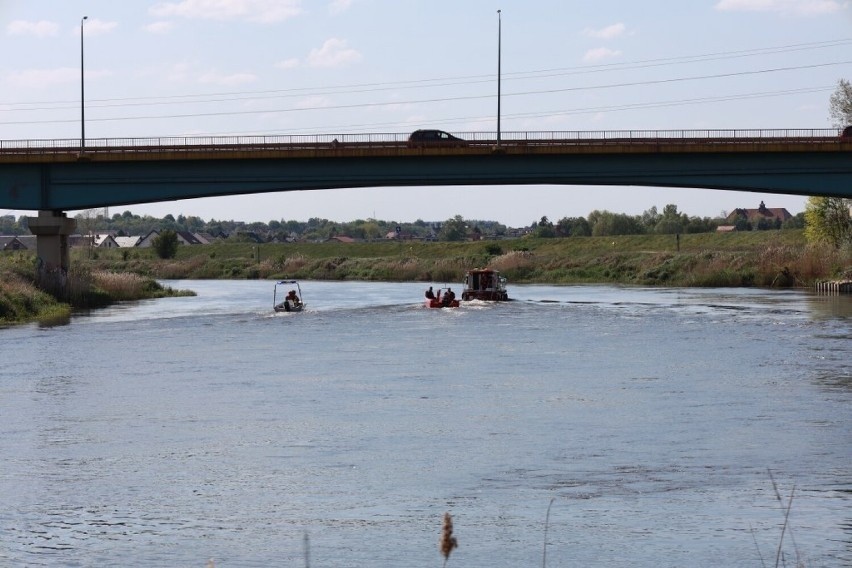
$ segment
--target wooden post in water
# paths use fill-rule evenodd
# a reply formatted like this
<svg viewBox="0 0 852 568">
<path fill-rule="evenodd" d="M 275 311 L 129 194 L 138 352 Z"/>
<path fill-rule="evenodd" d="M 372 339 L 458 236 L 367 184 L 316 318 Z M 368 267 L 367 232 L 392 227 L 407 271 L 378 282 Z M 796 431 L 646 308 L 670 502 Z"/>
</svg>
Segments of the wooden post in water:
<svg viewBox="0 0 852 568">
<path fill-rule="evenodd" d="M 852 293 L 852 281 L 848 280 L 841 281 L 820 281 L 815 284 L 816 290 L 817 292 L 827 294 L 847 294 Z"/>
</svg>

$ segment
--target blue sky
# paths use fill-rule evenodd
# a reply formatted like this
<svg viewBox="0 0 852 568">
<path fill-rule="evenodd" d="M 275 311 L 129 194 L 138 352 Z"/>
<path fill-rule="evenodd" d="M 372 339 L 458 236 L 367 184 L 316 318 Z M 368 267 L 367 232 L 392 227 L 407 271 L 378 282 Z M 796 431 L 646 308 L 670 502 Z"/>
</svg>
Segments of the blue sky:
<svg viewBox="0 0 852 568">
<path fill-rule="evenodd" d="M 404 133 L 428 126 L 455 132 L 496 132 L 498 8 L 501 12 L 501 130 L 510 131 L 829 128 L 828 99 L 839 78 L 852 79 L 852 2 L 845 0 L 347 0 L 80 0 L 0 0 L 0 139 L 80 138 L 80 25 L 84 15 L 86 139 L 188 135 L 352 133 Z M 496 187 L 347 189 L 192 200 L 118 208 L 141 214 L 179 214 L 248 221 L 320 218 L 343 221 L 372 217 L 393 221 L 444 220 L 458 214 L 468 219 L 493 219 L 512 226 L 524 226 L 541 217 L 585 216 L 594 209 L 635 214 L 672 203 L 688 215 L 714 216 L 737 207 L 786 207 L 794 214 L 804 209 L 805 198 L 705 190 L 628 187 Z"/>
</svg>

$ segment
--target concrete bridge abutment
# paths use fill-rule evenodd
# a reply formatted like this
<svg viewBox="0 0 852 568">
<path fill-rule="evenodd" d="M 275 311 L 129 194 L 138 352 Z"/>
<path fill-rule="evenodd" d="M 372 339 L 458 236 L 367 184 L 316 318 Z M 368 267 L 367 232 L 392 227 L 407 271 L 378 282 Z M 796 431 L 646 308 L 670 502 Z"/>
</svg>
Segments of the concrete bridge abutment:
<svg viewBox="0 0 852 568">
<path fill-rule="evenodd" d="M 26 217 L 30 232 L 37 237 L 38 272 L 37 277 L 39 282 L 54 286 L 64 287 L 70 263 L 69 246 L 68 237 L 76 230 L 76 220 L 68 218 L 65 212 L 48 210 L 40 210 L 37 217 Z"/>
</svg>

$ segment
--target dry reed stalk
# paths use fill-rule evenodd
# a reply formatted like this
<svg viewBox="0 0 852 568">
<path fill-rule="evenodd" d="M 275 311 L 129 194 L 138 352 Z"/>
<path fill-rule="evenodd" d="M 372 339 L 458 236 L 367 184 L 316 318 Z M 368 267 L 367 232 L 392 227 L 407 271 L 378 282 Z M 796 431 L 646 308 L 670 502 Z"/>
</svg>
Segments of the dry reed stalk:
<svg viewBox="0 0 852 568">
<path fill-rule="evenodd" d="M 293 273 L 305 267 L 308 263 L 308 259 L 300 253 L 298 253 L 285 259 L 281 263 L 281 270 L 285 273 Z"/>
<path fill-rule="evenodd" d="M 784 515 L 784 521 L 777 549 L 776 556 L 775 568 L 781 567 L 782 555 L 782 549 L 785 533 L 790 535 L 796 556 L 796 566 L 802 566 L 801 556 L 792 533 L 792 529 L 789 525 L 789 517 L 792 507 L 795 489 L 795 484 L 792 488 L 788 502 L 785 506 L 779 490 L 771 471 L 768 467 L 767 469 L 776 498 L 783 508 L 785 508 Z"/>
<path fill-rule="evenodd" d="M 457 540 L 453 535 L 453 527 L 452 518 L 448 512 L 444 514 L 442 532 L 440 543 L 440 551 L 444 558 L 444 566 L 446 566 L 449 557 L 453 549 L 457 548 L 458 545 Z"/>
<path fill-rule="evenodd" d="M 509 270 L 529 267 L 534 264 L 532 254 L 527 251 L 511 251 L 494 258 L 488 263 L 491 267 L 504 272 Z"/>
<path fill-rule="evenodd" d="M 94 283 L 113 297 L 117 299 L 134 299 L 140 296 L 145 284 L 145 279 L 137 274 L 133 273 L 119 273 L 103 271 L 93 272 L 91 276 Z"/>
</svg>

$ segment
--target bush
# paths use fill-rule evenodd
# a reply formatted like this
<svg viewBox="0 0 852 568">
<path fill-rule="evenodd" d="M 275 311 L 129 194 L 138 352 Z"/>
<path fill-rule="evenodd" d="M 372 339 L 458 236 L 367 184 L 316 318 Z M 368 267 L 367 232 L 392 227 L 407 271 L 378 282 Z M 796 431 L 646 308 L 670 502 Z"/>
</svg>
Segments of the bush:
<svg viewBox="0 0 852 568">
<path fill-rule="evenodd" d="M 175 258 L 179 244 L 176 232 L 171 230 L 165 230 L 152 240 L 152 245 L 159 258 L 164 259 Z"/>
<path fill-rule="evenodd" d="M 503 251 L 499 244 L 494 243 L 490 243 L 486 245 L 485 250 L 486 254 L 491 256 L 495 256 L 502 255 Z"/>
</svg>

